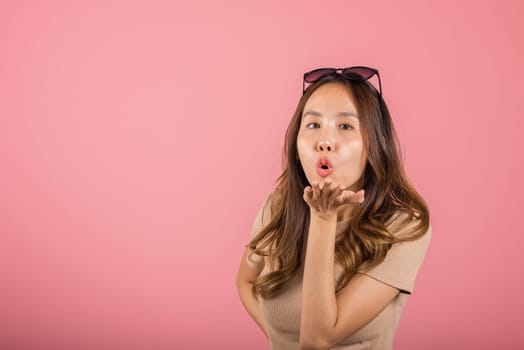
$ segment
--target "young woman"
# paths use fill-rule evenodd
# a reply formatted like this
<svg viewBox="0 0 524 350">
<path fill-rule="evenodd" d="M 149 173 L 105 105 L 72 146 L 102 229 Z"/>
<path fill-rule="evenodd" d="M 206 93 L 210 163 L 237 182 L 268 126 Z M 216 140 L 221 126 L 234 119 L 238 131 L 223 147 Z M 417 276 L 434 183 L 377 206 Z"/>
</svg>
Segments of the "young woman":
<svg viewBox="0 0 524 350">
<path fill-rule="evenodd" d="M 396 135 L 388 109 L 382 97 L 380 77 L 376 69 L 359 66 L 341 69 L 321 68 L 304 74 L 303 94 L 287 130 L 284 153 L 286 167 L 256 217 L 237 274 L 237 287 L 244 307 L 269 339 L 272 349 L 392 349 L 394 334 L 422 263 L 431 238 L 430 218 L 427 205 L 405 176 Z M 375 75 L 379 80 L 379 91 L 368 81 Z M 311 83 L 305 90 L 305 83 Z"/>
</svg>

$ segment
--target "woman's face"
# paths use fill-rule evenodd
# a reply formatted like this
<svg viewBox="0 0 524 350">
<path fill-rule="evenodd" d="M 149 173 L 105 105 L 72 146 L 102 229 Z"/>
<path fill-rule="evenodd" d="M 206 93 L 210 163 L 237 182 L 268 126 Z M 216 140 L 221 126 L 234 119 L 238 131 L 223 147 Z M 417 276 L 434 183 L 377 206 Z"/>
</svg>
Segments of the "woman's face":
<svg viewBox="0 0 524 350">
<path fill-rule="evenodd" d="M 353 187 L 365 169 L 367 154 L 364 145 L 356 107 L 352 95 L 343 86 L 337 83 L 327 83 L 315 90 L 306 103 L 302 115 L 301 123 L 297 139 L 298 156 L 305 174 L 310 183 L 315 180 L 323 180 L 330 178 L 337 184 L 342 184 L 355 192 L 359 190 Z M 319 163 L 323 158 L 329 161 L 328 169 L 323 169 Z"/>
</svg>

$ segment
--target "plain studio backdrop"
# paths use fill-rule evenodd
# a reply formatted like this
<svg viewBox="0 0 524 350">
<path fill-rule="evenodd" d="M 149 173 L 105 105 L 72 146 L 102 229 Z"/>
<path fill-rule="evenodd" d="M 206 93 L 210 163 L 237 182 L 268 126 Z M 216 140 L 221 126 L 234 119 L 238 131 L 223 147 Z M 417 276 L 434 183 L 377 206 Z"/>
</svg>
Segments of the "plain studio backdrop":
<svg viewBox="0 0 524 350">
<path fill-rule="evenodd" d="M 520 327 L 524 322 L 522 263 L 523 158 L 522 153 L 524 53 L 522 1 L 184 1 L 13 1 L 0 2 L 0 349 L 269 349 L 269 343 L 241 305 L 234 279 L 255 215 L 281 171 L 281 157 L 285 130 L 301 95 L 303 73 L 316 67 L 366 65 L 380 70 L 383 92 L 399 135 L 407 174 L 431 207 L 433 238 L 393 342 L 396 349 L 513 349 L 524 341 Z"/>
</svg>

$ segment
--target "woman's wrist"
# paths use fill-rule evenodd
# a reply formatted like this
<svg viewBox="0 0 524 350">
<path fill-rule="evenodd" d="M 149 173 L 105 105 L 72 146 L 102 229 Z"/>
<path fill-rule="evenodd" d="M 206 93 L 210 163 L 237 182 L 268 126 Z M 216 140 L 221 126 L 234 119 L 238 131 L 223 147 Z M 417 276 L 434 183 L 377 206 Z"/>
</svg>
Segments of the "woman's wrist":
<svg viewBox="0 0 524 350">
<path fill-rule="evenodd" d="M 309 233 L 308 237 L 312 239 L 314 237 L 318 235 L 325 237 L 325 235 L 331 235 L 331 234 L 335 235 L 336 233 L 337 217 L 336 213 L 311 213 L 309 229 Z M 310 241 L 310 239 L 307 240 Z"/>
<path fill-rule="evenodd" d="M 337 217 L 337 212 L 333 211 L 324 212 L 320 212 L 315 209 L 310 208 L 310 217 L 312 220 L 316 220 L 327 221 L 327 222 L 331 221 L 335 221 L 336 223 Z"/>
</svg>

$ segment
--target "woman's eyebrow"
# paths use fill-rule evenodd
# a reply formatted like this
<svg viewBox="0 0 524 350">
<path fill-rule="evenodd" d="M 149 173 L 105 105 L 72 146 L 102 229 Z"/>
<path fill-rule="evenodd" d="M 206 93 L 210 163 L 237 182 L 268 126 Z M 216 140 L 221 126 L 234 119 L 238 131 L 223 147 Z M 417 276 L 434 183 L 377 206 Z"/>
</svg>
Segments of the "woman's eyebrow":
<svg viewBox="0 0 524 350">
<path fill-rule="evenodd" d="M 358 117 L 355 113 L 346 111 L 343 111 L 338 113 L 337 117 L 353 117 L 358 119 Z M 304 118 L 310 115 L 313 116 L 323 116 L 322 113 L 319 112 L 314 110 L 309 110 L 303 114 L 302 118 Z"/>
</svg>

